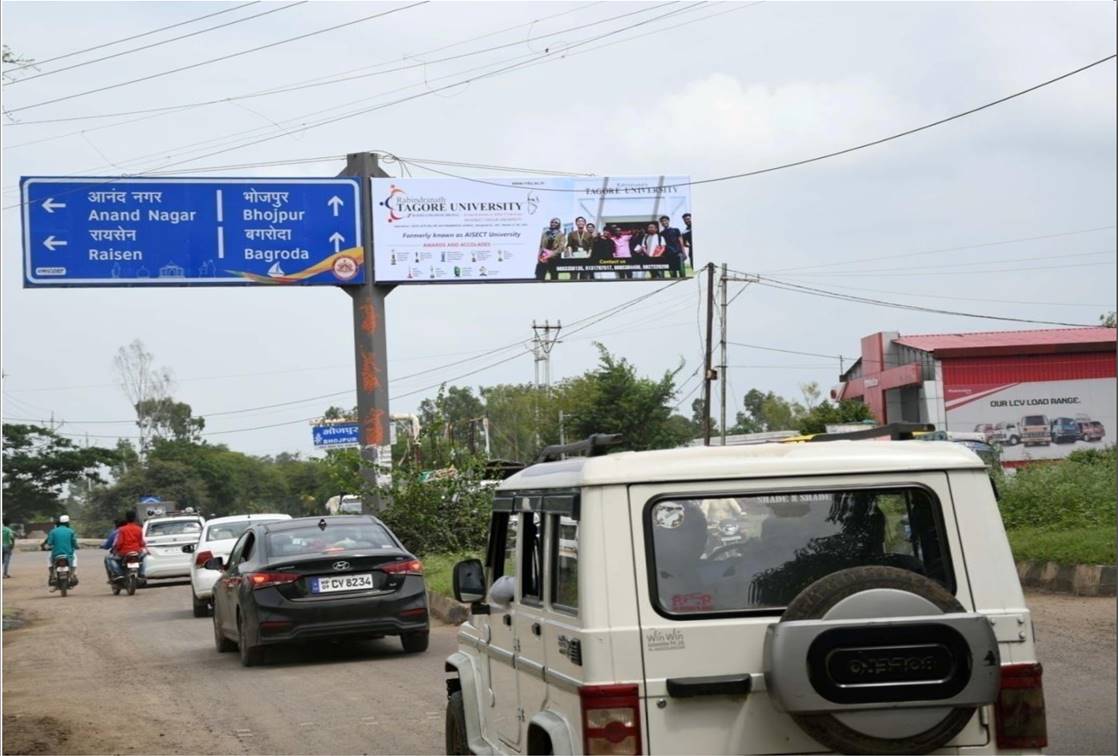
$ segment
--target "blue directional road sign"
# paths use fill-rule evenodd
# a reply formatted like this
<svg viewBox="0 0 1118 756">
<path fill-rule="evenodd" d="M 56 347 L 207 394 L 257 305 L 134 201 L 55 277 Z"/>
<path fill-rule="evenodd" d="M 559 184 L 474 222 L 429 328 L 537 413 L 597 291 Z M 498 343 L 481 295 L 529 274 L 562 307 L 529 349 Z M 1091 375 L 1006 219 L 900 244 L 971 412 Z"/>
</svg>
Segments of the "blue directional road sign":
<svg viewBox="0 0 1118 756">
<path fill-rule="evenodd" d="M 357 179 L 193 178 L 157 178 L 24 177 L 21 182 L 25 287 L 170 286 L 207 285 L 337 285 L 362 283 L 365 279 L 364 253 L 361 247 L 360 183 Z"/>
<path fill-rule="evenodd" d="M 313 426 L 313 438 L 315 447 L 327 449 L 332 448 L 360 447 L 360 427 L 358 423 L 332 423 Z"/>
</svg>

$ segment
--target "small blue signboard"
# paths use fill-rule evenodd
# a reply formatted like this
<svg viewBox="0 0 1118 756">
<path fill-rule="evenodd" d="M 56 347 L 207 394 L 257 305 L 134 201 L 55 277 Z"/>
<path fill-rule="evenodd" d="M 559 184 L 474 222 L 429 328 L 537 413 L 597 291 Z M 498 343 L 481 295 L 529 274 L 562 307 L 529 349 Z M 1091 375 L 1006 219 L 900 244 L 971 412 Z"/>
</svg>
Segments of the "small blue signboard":
<svg viewBox="0 0 1118 756">
<path fill-rule="evenodd" d="M 324 449 L 354 447 L 360 447 L 360 427 L 357 422 L 351 423 L 333 423 L 313 426 L 313 439 L 315 447 Z"/>
<path fill-rule="evenodd" d="M 211 285 L 355 285 L 365 281 L 364 253 L 361 244 L 360 182 L 353 178 L 311 179 L 242 178 L 160 178 L 24 177 L 21 182 L 25 287 L 170 286 Z"/>
</svg>

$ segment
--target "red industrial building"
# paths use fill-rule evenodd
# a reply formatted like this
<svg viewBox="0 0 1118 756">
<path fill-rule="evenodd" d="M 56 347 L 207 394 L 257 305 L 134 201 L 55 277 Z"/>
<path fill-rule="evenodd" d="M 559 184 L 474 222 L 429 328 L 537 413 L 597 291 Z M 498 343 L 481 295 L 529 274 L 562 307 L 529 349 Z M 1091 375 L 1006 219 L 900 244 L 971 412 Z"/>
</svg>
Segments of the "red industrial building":
<svg viewBox="0 0 1118 756">
<path fill-rule="evenodd" d="M 842 376 L 842 383 L 832 390 L 832 398 L 865 401 L 879 422 L 904 421 L 933 423 L 939 429 L 956 432 L 980 432 L 1003 447 L 1002 459 L 1010 465 L 1028 460 L 1064 457 L 1072 449 L 1113 444 L 1116 431 L 1116 328 L 1080 328 L 901 336 L 898 332 L 879 332 L 861 339 L 861 357 Z"/>
</svg>

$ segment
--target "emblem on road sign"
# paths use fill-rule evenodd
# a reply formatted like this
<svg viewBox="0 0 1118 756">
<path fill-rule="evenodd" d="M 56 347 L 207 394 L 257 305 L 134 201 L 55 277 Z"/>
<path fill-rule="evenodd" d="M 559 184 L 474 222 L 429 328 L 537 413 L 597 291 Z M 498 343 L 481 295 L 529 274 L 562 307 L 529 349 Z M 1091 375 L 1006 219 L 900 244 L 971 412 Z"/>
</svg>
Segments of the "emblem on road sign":
<svg viewBox="0 0 1118 756">
<path fill-rule="evenodd" d="M 351 280 L 357 275 L 358 269 L 357 263 L 350 257 L 343 256 L 339 258 L 334 262 L 333 269 L 334 275 L 339 279 L 345 281 Z"/>
<path fill-rule="evenodd" d="M 344 560 L 335 562 L 332 566 L 335 571 L 344 571 L 350 569 L 350 563 Z"/>
</svg>

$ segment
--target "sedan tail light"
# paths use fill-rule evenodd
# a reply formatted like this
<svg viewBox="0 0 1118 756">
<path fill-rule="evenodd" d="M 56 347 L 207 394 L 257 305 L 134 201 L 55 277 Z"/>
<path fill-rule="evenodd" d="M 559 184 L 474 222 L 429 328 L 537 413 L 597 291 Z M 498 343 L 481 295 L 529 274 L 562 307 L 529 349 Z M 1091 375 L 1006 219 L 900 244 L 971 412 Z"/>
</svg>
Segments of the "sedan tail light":
<svg viewBox="0 0 1118 756">
<path fill-rule="evenodd" d="M 640 703 L 637 685 L 599 685 L 581 687 L 579 691 L 583 729 L 584 754 L 641 754 Z"/>
<path fill-rule="evenodd" d="M 254 590 L 280 585 L 295 583 L 301 576 L 297 573 L 275 572 L 255 572 L 246 574 L 245 578 Z"/>
<path fill-rule="evenodd" d="M 1047 747 L 1046 715 L 1042 681 L 1042 666 L 1038 663 L 1005 664 L 1001 668 L 1001 678 L 999 694 L 996 704 L 996 738 L 999 749 L 1041 749 Z"/>
<path fill-rule="evenodd" d="M 213 553 L 209 550 L 198 552 L 195 556 L 194 563 L 196 567 L 202 568 L 206 562 L 213 558 Z"/>
<path fill-rule="evenodd" d="M 413 575 L 423 575 L 423 566 L 421 561 L 416 558 L 411 560 L 386 563 L 377 566 L 377 568 L 388 574 Z"/>
</svg>

